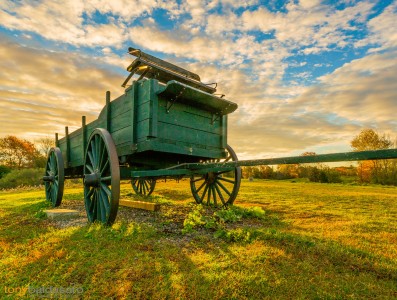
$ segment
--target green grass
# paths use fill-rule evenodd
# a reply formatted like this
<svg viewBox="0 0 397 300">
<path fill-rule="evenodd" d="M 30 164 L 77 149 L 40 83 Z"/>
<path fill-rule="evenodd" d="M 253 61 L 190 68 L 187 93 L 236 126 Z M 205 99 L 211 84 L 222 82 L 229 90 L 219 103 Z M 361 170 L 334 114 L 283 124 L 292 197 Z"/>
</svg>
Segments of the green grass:
<svg viewBox="0 0 397 300">
<path fill-rule="evenodd" d="M 284 181 L 244 181 L 236 202 L 237 208 L 233 213 L 227 212 L 217 213 L 214 208 L 204 208 L 199 214 L 222 224 L 214 228 L 203 224 L 182 235 L 184 221 L 195 211 L 187 181 L 159 183 L 151 200 L 162 204 L 161 212 L 145 212 L 141 215 L 130 208 L 121 207 L 117 221 L 111 229 L 96 224 L 59 228 L 44 217 L 42 211 L 48 207 L 44 200 L 44 192 L 39 190 L 7 191 L 0 192 L 0 260 L 1 298 L 17 299 L 24 294 L 33 297 L 22 289 L 44 287 L 74 287 L 84 291 L 74 296 L 95 299 L 115 298 L 120 299 L 277 299 L 390 299 L 397 298 L 397 187 L 337 185 Z M 74 185 L 66 187 L 63 206 L 82 205 L 82 187 Z M 125 198 L 132 198 L 130 184 L 123 183 L 121 195 Z M 127 218 L 133 212 L 136 219 Z M 264 209 L 263 215 L 257 207 Z"/>
</svg>

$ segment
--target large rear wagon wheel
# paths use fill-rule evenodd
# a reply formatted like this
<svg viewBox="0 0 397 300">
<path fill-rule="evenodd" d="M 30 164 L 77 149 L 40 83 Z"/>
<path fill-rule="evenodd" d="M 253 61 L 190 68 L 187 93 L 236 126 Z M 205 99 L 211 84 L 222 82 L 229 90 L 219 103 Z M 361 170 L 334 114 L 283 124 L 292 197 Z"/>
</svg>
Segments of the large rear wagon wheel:
<svg viewBox="0 0 397 300">
<path fill-rule="evenodd" d="M 191 177 L 190 183 L 193 196 L 198 204 L 210 205 L 214 205 L 215 207 L 222 206 L 232 205 L 237 196 L 240 187 L 241 179 L 241 167 L 236 167 L 234 170 L 225 172 L 210 172 L 203 175 L 195 175 Z M 227 153 L 227 157 L 219 162 L 237 161 L 238 160 L 237 156 L 231 147 L 228 145 L 226 149 Z M 215 162 L 214 160 L 209 162 Z"/>
<path fill-rule="evenodd" d="M 62 200 L 64 188 L 64 163 L 61 151 L 58 147 L 54 147 L 49 150 L 47 160 L 45 171 L 43 178 L 44 183 L 45 187 L 45 192 L 47 201 L 51 202 L 53 207 L 60 206 Z"/>
<path fill-rule="evenodd" d="M 86 151 L 84 166 L 84 199 L 87 216 L 90 222 L 98 221 L 104 224 L 109 225 L 113 224 L 116 218 L 119 204 L 120 188 L 120 173 L 118 157 L 116 148 L 112 138 L 108 131 L 101 128 L 97 128 L 91 134 Z"/>
<path fill-rule="evenodd" d="M 156 183 L 156 179 L 155 178 L 147 177 L 143 177 L 139 178 L 133 178 L 131 182 L 131 184 L 136 194 L 147 197 L 148 196 L 154 191 Z"/>
</svg>

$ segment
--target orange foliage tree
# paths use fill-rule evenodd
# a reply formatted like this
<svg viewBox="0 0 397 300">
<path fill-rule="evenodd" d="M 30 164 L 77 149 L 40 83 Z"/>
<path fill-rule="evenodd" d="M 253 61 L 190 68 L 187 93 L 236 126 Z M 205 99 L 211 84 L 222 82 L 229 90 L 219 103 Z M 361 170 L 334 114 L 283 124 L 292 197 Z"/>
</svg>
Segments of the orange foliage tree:
<svg viewBox="0 0 397 300">
<path fill-rule="evenodd" d="M 4 165 L 12 168 L 16 168 L 33 167 L 38 157 L 40 156 L 33 143 L 23 139 L 20 139 L 14 136 L 7 136 L 0 139 L 0 165 Z"/>
<path fill-rule="evenodd" d="M 386 183 L 390 180 L 389 171 L 392 165 L 395 165 L 393 161 L 389 160 L 374 160 L 370 161 L 366 161 L 360 162 L 357 169 L 358 177 L 361 182 L 365 182 Z M 393 142 L 387 136 L 383 135 L 381 136 L 376 132 L 372 129 L 363 129 L 351 142 L 351 146 L 354 151 L 361 151 L 374 150 L 387 149 L 393 147 Z"/>
</svg>

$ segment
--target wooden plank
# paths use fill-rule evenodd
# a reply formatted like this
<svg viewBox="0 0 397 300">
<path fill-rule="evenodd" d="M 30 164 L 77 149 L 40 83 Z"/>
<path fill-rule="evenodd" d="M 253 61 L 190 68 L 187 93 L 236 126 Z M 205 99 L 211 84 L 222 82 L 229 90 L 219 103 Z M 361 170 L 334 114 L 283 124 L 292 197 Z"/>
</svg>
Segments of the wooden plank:
<svg viewBox="0 0 397 300">
<path fill-rule="evenodd" d="M 205 132 L 200 130 L 190 129 L 176 125 L 168 124 L 159 122 L 158 131 L 158 137 L 161 138 L 182 142 L 196 144 L 201 145 L 205 145 L 222 148 L 221 142 L 221 136 L 217 134 Z"/>
<path fill-rule="evenodd" d="M 203 131 L 217 134 L 221 135 L 222 131 L 221 118 L 217 120 L 212 124 L 210 118 L 205 117 L 195 114 L 190 113 L 185 111 L 185 107 L 175 104 L 171 109 L 169 113 L 166 112 L 165 108 L 160 108 L 158 112 L 158 121 L 165 123 L 178 125 L 184 127 Z"/>
<path fill-rule="evenodd" d="M 136 105 L 138 93 L 137 83 L 136 85 L 135 83 L 129 91 L 128 94 L 131 100 L 131 110 L 129 113 L 131 119 L 130 120 L 132 126 L 131 131 L 131 143 L 132 151 L 133 153 L 136 149 L 136 139 L 137 141 L 136 134 L 136 124 L 137 120 L 136 109 Z"/>
<path fill-rule="evenodd" d="M 109 133 L 111 130 L 111 113 L 110 96 L 110 91 L 107 91 L 106 94 L 106 104 L 104 110 L 105 108 L 105 112 L 106 118 L 105 116 L 106 121 L 106 125 L 105 127 Z"/>
<path fill-rule="evenodd" d="M 149 132 L 149 136 L 152 137 L 157 137 L 158 116 L 158 100 L 155 89 L 155 81 L 151 80 L 150 83 L 149 89 L 150 101 L 150 117 Z"/>
<path fill-rule="evenodd" d="M 70 163 L 70 146 L 69 131 L 67 125 L 65 128 L 65 133 L 66 147 L 66 151 L 65 151 L 66 153 L 65 166 L 68 167 L 70 166 L 69 161 Z"/>
<path fill-rule="evenodd" d="M 221 132 L 222 137 L 222 141 L 221 143 L 223 148 L 226 148 L 227 146 L 227 127 L 228 117 L 229 116 L 226 115 L 222 116 L 221 124 L 222 134 Z"/>
<path fill-rule="evenodd" d="M 86 120 L 86 116 L 82 116 L 82 141 L 83 145 L 82 152 L 82 157 L 84 157 L 86 148 L 87 146 L 87 141 L 88 143 L 87 136 Z"/>
<path fill-rule="evenodd" d="M 145 202 L 141 201 L 123 200 L 119 200 L 119 205 L 129 207 L 135 208 L 152 211 L 157 211 L 160 209 L 160 205 L 159 203 Z"/>
<path fill-rule="evenodd" d="M 133 129 L 133 127 L 132 126 L 128 126 L 122 129 L 112 132 L 112 135 L 111 133 L 114 142 L 116 146 L 121 145 L 119 144 L 130 143 L 131 145 L 131 132 Z"/>
<path fill-rule="evenodd" d="M 112 118 L 112 120 L 111 133 L 115 132 L 126 127 L 132 126 L 133 122 L 133 121 L 131 118 L 132 112 L 131 114 L 131 109 L 128 109 L 126 108 L 125 112 L 119 115 L 115 118 Z"/>
<path fill-rule="evenodd" d="M 149 119 L 146 119 L 146 120 L 139 122 L 136 123 L 136 137 L 137 141 L 144 140 L 146 140 L 149 134 L 149 128 L 150 122 L 149 124 Z"/>
</svg>

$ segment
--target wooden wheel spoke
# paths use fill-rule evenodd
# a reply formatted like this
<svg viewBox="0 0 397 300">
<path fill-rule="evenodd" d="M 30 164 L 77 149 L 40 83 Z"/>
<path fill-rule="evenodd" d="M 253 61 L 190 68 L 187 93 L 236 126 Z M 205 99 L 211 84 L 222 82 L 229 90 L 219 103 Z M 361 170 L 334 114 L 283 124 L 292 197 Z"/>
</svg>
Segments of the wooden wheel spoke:
<svg viewBox="0 0 397 300">
<path fill-rule="evenodd" d="M 101 143 L 102 147 L 101 152 L 99 158 L 100 156 L 99 163 L 99 167 L 97 167 L 101 170 L 102 170 L 104 158 L 105 159 L 107 158 L 106 147 L 103 143 Z"/>
<path fill-rule="evenodd" d="M 145 186 L 146 190 L 149 190 L 149 185 L 147 180 L 143 180 L 143 185 Z"/>
<path fill-rule="evenodd" d="M 220 177 L 218 177 L 217 180 L 220 180 L 233 184 L 236 182 L 234 181 L 226 178 Z"/>
<path fill-rule="evenodd" d="M 217 207 L 217 199 L 215 189 L 215 185 L 217 184 L 213 184 L 211 187 L 212 191 L 212 193 L 214 201 L 214 206 Z"/>
<path fill-rule="evenodd" d="M 215 188 L 223 205 L 226 205 L 225 201 L 220 190 L 218 186 L 218 185 L 217 181 L 215 184 Z"/>
<path fill-rule="evenodd" d="M 95 165 L 96 163 L 94 159 L 93 155 L 91 151 L 88 151 L 88 156 L 91 163 L 92 169 L 92 170 L 95 169 Z M 87 169 L 89 165 L 87 163 L 86 165 Z"/>
<path fill-rule="evenodd" d="M 101 179 L 101 182 L 110 182 L 111 180 L 111 176 L 104 176 L 106 177 L 101 177 L 100 181 Z"/>
<path fill-rule="evenodd" d="M 200 193 L 198 192 L 206 185 L 207 181 L 205 180 L 202 184 L 196 191 L 196 193 Z"/>
<path fill-rule="evenodd" d="M 197 179 L 192 180 L 191 182 L 197 182 L 203 180 L 205 180 L 205 176 L 203 176 Z"/>
<path fill-rule="evenodd" d="M 202 195 L 201 197 L 201 201 L 203 201 L 207 192 L 208 188 L 208 184 L 206 184 Z"/>
<path fill-rule="evenodd" d="M 97 134 L 95 137 L 95 151 L 94 151 L 97 163 L 97 164 L 96 168 L 97 166 L 99 169 L 100 155 L 99 157 L 100 153 L 100 144 L 101 140 L 100 142 L 99 137 Z"/>
<path fill-rule="evenodd" d="M 94 170 L 97 166 L 97 160 L 95 152 L 95 147 L 96 147 L 94 139 L 92 139 L 90 145 L 91 147 L 89 153 L 88 151 L 89 156 L 91 155 L 90 159 L 93 167 L 94 167 Z"/>
<path fill-rule="evenodd" d="M 110 199 L 112 194 L 111 192 L 111 189 L 106 185 L 102 183 L 100 184 L 101 186 L 101 190 L 103 190 Z"/>
<path fill-rule="evenodd" d="M 96 189 L 94 188 L 93 187 L 92 192 L 93 190 L 92 197 L 88 197 L 88 198 L 90 201 L 88 210 L 91 215 L 93 212 L 94 207 L 95 205 L 95 201 Z"/>
<path fill-rule="evenodd" d="M 91 174 L 94 173 L 94 170 L 92 166 L 87 164 L 86 166 L 85 164 L 85 166 Z"/>
<path fill-rule="evenodd" d="M 89 198 L 90 200 L 91 198 L 91 197 L 93 194 L 95 190 L 95 188 L 91 188 L 88 192 L 85 197 Z"/>
<path fill-rule="evenodd" d="M 101 168 L 100 173 L 103 174 L 104 174 L 104 172 L 109 165 L 109 159 L 107 159 L 103 167 Z"/>
<path fill-rule="evenodd" d="M 105 202 L 107 198 L 106 195 L 104 198 L 102 192 L 99 192 L 98 195 L 98 201 L 99 213 L 100 217 L 97 219 L 100 219 L 101 222 L 106 222 L 106 206 Z"/>
<path fill-rule="evenodd" d="M 217 184 L 230 196 L 231 196 L 231 192 L 229 192 L 229 191 L 221 182 L 217 181 Z"/>
<path fill-rule="evenodd" d="M 211 196 L 212 190 L 211 185 L 208 185 L 209 188 L 208 189 L 207 201 L 207 205 L 211 204 L 210 203 Z"/>
<path fill-rule="evenodd" d="M 109 198 L 108 199 L 109 195 L 102 189 L 101 188 L 102 197 L 101 197 L 106 210 L 107 212 L 110 209 Z"/>
</svg>

